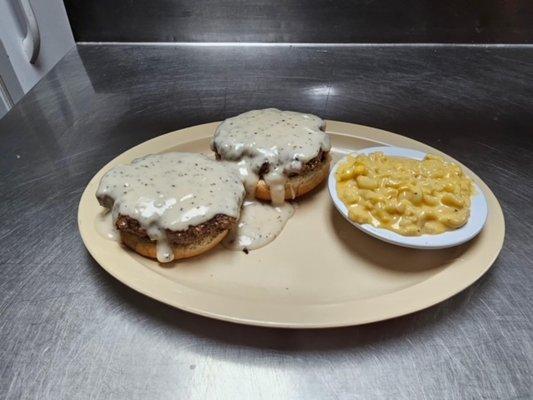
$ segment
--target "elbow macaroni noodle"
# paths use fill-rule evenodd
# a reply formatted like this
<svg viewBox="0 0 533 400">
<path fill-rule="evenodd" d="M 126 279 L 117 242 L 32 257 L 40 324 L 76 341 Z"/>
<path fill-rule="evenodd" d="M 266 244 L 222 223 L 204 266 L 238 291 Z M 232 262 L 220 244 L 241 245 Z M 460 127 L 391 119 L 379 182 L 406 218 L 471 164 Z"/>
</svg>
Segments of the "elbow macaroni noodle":
<svg viewBox="0 0 533 400">
<path fill-rule="evenodd" d="M 434 155 L 427 155 L 422 161 L 400 157 L 386 156 L 377 151 L 369 155 L 348 156 L 347 161 L 340 165 L 336 173 L 337 189 L 339 197 L 347 207 L 349 218 L 360 224 L 371 224 L 376 227 L 387 229 L 406 236 L 418 236 L 424 234 L 437 234 L 459 228 L 467 223 L 470 213 L 470 199 L 473 193 L 472 181 L 464 174 L 460 166 Z"/>
</svg>

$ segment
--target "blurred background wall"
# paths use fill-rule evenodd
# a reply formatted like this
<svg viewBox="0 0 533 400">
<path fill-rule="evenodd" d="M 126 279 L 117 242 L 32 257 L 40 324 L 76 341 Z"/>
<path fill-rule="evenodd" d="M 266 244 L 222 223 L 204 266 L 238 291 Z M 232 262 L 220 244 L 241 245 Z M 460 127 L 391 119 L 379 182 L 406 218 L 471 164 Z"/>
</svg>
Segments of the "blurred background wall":
<svg viewBox="0 0 533 400">
<path fill-rule="evenodd" d="M 418 0 L 198 0 L 65 0 L 65 4 L 76 41 L 181 42 L 286 42 L 347 43 L 531 43 L 533 36 L 533 0 L 452 0 L 448 1 Z"/>
</svg>

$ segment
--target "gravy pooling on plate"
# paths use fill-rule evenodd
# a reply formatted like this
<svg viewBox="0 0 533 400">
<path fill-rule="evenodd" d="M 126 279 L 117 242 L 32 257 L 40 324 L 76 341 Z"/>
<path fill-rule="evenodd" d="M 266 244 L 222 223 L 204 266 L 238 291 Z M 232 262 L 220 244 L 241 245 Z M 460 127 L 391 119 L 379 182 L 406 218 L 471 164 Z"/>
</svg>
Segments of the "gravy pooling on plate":
<svg viewBox="0 0 533 400">
<path fill-rule="evenodd" d="M 232 250 L 254 250 L 264 246 L 273 241 L 283 229 L 287 221 L 294 213 L 294 208 L 290 203 L 285 203 L 279 206 L 275 206 L 257 201 L 245 201 L 240 218 L 236 226 L 231 229 L 229 233 L 222 242 L 225 247 Z"/>
<path fill-rule="evenodd" d="M 157 155 L 150 155 L 134 160 L 131 164 L 116 166 L 103 176 L 96 194 L 101 204 L 112 209 L 113 225 L 121 215 L 135 219 L 146 232 L 151 240 L 157 241 L 157 257 L 160 262 L 168 262 L 173 260 L 173 252 L 167 236 L 167 231 L 183 231 L 208 221 L 220 214 L 235 218 L 239 217 L 241 207 L 245 194 L 240 175 L 234 167 L 210 159 L 200 154 L 174 152 Z"/>
<path fill-rule="evenodd" d="M 325 124 L 322 119 L 314 115 L 268 108 L 261 110 L 253 110 L 225 120 L 216 130 L 212 144 L 212 148 L 224 160 L 237 162 L 248 193 L 253 196 L 257 183 L 260 178 L 260 172 L 264 165 L 268 165 L 268 172 L 262 176 L 270 188 L 271 197 L 273 205 L 279 205 L 283 203 L 285 198 L 285 183 L 291 174 L 298 174 L 306 163 L 319 155 L 322 151 L 328 152 L 331 146 L 328 135 L 323 131 Z"/>
</svg>

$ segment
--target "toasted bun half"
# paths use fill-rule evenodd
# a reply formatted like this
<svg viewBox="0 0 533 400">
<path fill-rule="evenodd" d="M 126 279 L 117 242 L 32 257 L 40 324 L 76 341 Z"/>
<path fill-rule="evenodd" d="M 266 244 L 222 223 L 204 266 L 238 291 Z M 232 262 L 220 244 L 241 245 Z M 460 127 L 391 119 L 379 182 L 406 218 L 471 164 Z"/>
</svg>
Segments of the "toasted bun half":
<svg viewBox="0 0 533 400">
<path fill-rule="evenodd" d="M 204 253 L 217 245 L 225 237 L 229 230 L 225 230 L 215 235 L 207 237 L 196 243 L 185 245 L 181 245 L 172 244 L 174 255 L 174 260 L 192 257 Z M 157 259 L 157 255 L 156 242 L 146 239 L 140 237 L 131 233 L 122 231 L 120 234 L 121 240 L 125 245 L 139 254 L 153 259 Z"/>
<path fill-rule="evenodd" d="M 293 200 L 309 192 L 319 185 L 328 176 L 330 167 L 330 157 L 328 156 L 319 166 L 303 175 L 299 175 L 289 178 L 285 184 L 285 200 Z M 270 192 L 268 184 L 263 180 L 259 180 L 256 187 L 255 197 L 261 200 L 267 201 L 271 200 Z"/>
</svg>

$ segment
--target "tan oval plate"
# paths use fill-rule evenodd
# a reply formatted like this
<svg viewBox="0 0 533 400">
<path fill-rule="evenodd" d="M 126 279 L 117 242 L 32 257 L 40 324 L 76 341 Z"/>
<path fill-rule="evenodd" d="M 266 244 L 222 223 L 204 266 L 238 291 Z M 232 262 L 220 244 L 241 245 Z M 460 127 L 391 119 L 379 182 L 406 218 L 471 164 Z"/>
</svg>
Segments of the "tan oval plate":
<svg viewBox="0 0 533 400">
<path fill-rule="evenodd" d="M 210 153 L 209 142 L 218 123 L 210 123 L 169 133 L 140 144 L 115 158 L 93 177 L 83 194 L 79 205 L 78 222 L 82 238 L 89 252 L 102 267 L 117 279 L 137 291 L 172 306 L 201 315 L 242 324 L 288 328 L 317 328 L 347 326 L 379 321 L 415 312 L 447 299 L 470 285 L 487 271 L 501 250 L 504 238 L 504 219 L 499 203 L 489 188 L 470 169 L 463 167 L 485 194 L 489 210 L 486 225 L 478 236 L 464 245 L 442 250 L 416 250 L 391 245 L 371 237 L 356 229 L 336 211 L 329 197 L 325 184 L 297 204 L 296 212 L 279 237 L 269 245 L 248 254 L 227 250 L 220 246 L 203 255 L 164 266 L 142 257 L 103 237 L 94 227 L 101 210 L 94 193 L 103 174 L 115 165 L 127 163 L 146 154 L 173 151 L 181 151 Z M 391 145 L 410 148 L 450 157 L 422 143 L 388 132 L 364 126 L 328 120 L 327 128 L 332 140 L 334 161 L 353 150 L 380 145 Z"/>
</svg>

